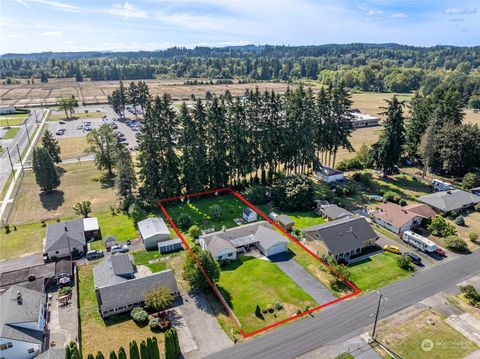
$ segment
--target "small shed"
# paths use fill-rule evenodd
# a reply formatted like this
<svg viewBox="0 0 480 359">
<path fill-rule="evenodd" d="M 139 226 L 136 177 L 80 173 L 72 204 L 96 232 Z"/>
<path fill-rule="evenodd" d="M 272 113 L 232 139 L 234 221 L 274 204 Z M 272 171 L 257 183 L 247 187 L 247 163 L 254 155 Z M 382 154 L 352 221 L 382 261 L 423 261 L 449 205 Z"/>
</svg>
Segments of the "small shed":
<svg viewBox="0 0 480 359">
<path fill-rule="evenodd" d="M 315 177 L 320 180 L 328 183 L 332 183 L 342 181 L 344 180 L 344 174 L 343 172 L 330 167 L 324 166 L 319 169 L 315 171 Z"/>
<path fill-rule="evenodd" d="M 280 215 L 276 216 L 275 221 L 280 227 L 286 231 L 288 231 L 292 230 L 292 229 L 295 224 L 295 222 L 287 215 L 281 214 L 283 215 Z"/>
<path fill-rule="evenodd" d="M 83 220 L 83 224 L 84 228 L 85 238 L 87 241 L 93 239 L 97 238 L 100 234 L 100 229 L 97 218 L 95 217 L 91 217 L 93 218 L 84 218 Z"/>
<path fill-rule="evenodd" d="M 158 247 L 157 244 L 162 241 L 167 241 L 171 239 L 170 232 L 162 218 L 157 217 L 153 218 L 148 218 L 137 223 L 140 235 L 144 243 L 145 249 L 154 249 Z"/>
<path fill-rule="evenodd" d="M 115 236 L 109 236 L 105 238 L 104 243 L 105 241 L 105 246 L 107 251 L 110 251 L 113 246 L 117 244 Z"/>
<path fill-rule="evenodd" d="M 167 253 L 176 251 L 184 249 L 183 248 L 182 242 L 178 237 L 177 239 L 173 239 L 165 241 L 158 242 L 158 250 L 162 253 Z"/>
<path fill-rule="evenodd" d="M 251 223 L 257 221 L 257 214 L 254 210 L 249 207 L 246 207 L 243 212 L 242 218 L 248 223 Z"/>
</svg>

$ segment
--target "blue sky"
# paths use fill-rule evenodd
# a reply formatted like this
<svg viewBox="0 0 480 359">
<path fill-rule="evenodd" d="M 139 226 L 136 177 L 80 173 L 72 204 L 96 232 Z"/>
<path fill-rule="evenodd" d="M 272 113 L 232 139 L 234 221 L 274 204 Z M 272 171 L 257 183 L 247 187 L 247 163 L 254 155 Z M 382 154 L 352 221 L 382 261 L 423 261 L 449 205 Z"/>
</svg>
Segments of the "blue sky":
<svg viewBox="0 0 480 359">
<path fill-rule="evenodd" d="M 303 45 L 333 43 L 369 42 L 375 43 L 390 42 L 423 46 L 442 44 L 459 45 L 480 45 L 480 1 L 464 1 L 420 0 L 412 1 L 356 0 L 319 1 L 311 0 L 178 0 L 174 1 L 146 0 L 111 1 L 107 0 L 0 0 L 0 53 L 17 52 L 106 50 L 124 51 L 129 50 L 154 50 L 177 46 L 218 46 L 252 44 L 272 44 Z"/>
</svg>

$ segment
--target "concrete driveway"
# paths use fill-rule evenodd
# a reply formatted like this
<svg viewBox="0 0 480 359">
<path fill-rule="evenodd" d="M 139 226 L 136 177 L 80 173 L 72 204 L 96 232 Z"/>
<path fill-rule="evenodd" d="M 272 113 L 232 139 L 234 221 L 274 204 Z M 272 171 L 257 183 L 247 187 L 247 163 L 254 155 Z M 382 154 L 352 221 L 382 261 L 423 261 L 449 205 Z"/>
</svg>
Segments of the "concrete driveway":
<svg viewBox="0 0 480 359">
<path fill-rule="evenodd" d="M 288 253 L 283 253 L 268 258 L 274 263 L 286 274 L 301 287 L 319 304 L 324 304 L 337 298 L 331 292 L 299 264 L 293 259 L 295 258 Z"/>
</svg>

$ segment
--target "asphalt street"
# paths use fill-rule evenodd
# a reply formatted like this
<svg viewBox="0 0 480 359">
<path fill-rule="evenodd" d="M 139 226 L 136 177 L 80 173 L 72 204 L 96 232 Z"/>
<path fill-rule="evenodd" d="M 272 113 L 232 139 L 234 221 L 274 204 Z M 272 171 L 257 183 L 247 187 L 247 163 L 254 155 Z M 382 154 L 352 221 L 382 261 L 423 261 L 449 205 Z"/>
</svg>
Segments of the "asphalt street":
<svg viewBox="0 0 480 359">
<path fill-rule="evenodd" d="M 348 301 L 344 301 L 317 313 L 313 317 L 309 317 L 234 346 L 206 357 L 212 359 L 241 359 L 245 358 L 280 359 L 294 358 L 319 348 L 342 337 L 348 338 L 361 334 L 364 328 L 372 324 L 378 301 L 378 293 L 372 292 Z M 425 269 L 406 279 L 383 288 L 381 291 L 385 299 L 380 311 L 380 319 L 392 314 L 439 292 L 446 290 L 471 277 L 480 273 L 480 250 L 470 255 L 463 256 L 430 268 Z"/>
</svg>

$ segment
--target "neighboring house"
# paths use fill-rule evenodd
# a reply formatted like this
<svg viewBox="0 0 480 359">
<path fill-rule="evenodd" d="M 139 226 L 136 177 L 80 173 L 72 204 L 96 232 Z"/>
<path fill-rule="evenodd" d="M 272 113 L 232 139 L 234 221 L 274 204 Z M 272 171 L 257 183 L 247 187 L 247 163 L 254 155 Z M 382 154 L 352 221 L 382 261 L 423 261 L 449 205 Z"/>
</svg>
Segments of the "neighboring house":
<svg viewBox="0 0 480 359">
<path fill-rule="evenodd" d="M 344 173 L 343 172 L 330 167 L 324 166 L 319 169 L 315 171 L 315 177 L 320 180 L 329 183 L 343 181 L 344 177 Z"/>
<path fill-rule="evenodd" d="M 95 292 L 100 313 L 103 318 L 128 311 L 135 307 L 144 305 L 144 293 L 160 287 L 167 287 L 171 289 L 174 294 L 178 295 L 178 290 L 173 271 L 167 270 L 147 275 L 140 275 L 132 262 L 132 257 L 127 254 L 117 254 L 109 256 L 103 260 L 93 269 Z"/>
<path fill-rule="evenodd" d="M 11 114 L 16 112 L 16 108 L 11 106 L 0 106 L 0 114 Z"/>
<path fill-rule="evenodd" d="M 389 202 L 385 202 L 379 205 L 379 209 L 372 214 L 376 223 L 385 228 L 396 234 L 400 234 L 411 229 L 415 223 L 415 225 L 420 224 L 421 218 L 417 214 L 408 211 L 399 205 Z"/>
<path fill-rule="evenodd" d="M 375 126 L 379 125 L 380 118 L 378 117 L 367 114 L 361 113 L 360 109 L 351 109 L 350 112 L 350 117 L 354 128 L 364 127 Z"/>
<path fill-rule="evenodd" d="M 453 211 L 459 212 L 460 211 L 474 206 L 475 204 L 480 203 L 480 196 L 458 189 L 453 190 L 442 191 L 419 197 L 417 200 L 428 205 L 438 212 L 445 213 Z"/>
<path fill-rule="evenodd" d="M 222 260 L 227 259 L 234 260 L 237 258 L 237 254 L 241 254 L 247 251 L 252 247 L 256 247 L 264 256 L 270 256 L 288 251 L 288 245 L 289 241 L 286 238 L 273 228 L 271 224 L 265 221 L 258 222 L 200 236 L 199 243 L 204 250 L 208 250 L 216 260 Z"/>
<path fill-rule="evenodd" d="M 160 253 L 167 253 L 177 251 L 183 249 L 182 241 L 178 238 L 177 239 L 173 239 L 165 241 L 158 242 L 158 249 Z"/>
<path fill-rule="evenodd" d="M 251 223 L 257 221 L 257 214 L 254 210 L 249 207 L 248 207 L 244 209 L 242 217 L 247 223 Z"/>
<path fill-rule="evenodd" d="M 318 213 L 322 215 L 322 217 L 326 218 L 330 220 L 335 220 L 347 217 L 353 216 L 353 213 L 352 213 L 341 207 L 335 204 L 329 204 L 327 205 L 319 205 L 317 209 Z"/>
<path fill-rule="evenodd" d="M 436 215 L 436 212 L 429 206 L 425 204 L 416 203 L 418 204 L 414 204 L 408 205 L 403 207 L 403 209 L 409 212 L 416 214 L 421 220 L 422 221 L 428 219 L 429 219 L 435 215 Z"/>
<path fill-rule="evenodd" d="M 111 248 L 117 244 L 115 236 L 107 236 L 104 241 L 107 252 L 111 250 Z"/>
<path fill-rule="evenodd" d="M 83 221 L 85 237 L 87 241 L 92 240 L 98 238 L 100 238 L 100 229 L 97 218 L 95 217 L 91 217 L 93 218 L 84 218 Z"/>
<path fill-rule="evenodd" d="M 60 258 L 68 257 L 76 252 L 81 255 L 86 252 L 86 242 L 84 230 L 84 224 L 83 219 L 77 219 L 69 221 L 50 224 L 48 226 L 44 246 L 44 254 L 48 259 L 52 260 Z"/>
<path fill-rule="evenodd" d="M 375 245 L 376 241 L 379 237 L 363 217 L 348 217 L 334 221 L 309 227 L 302 229 L 308 239 L 320 241 L 324 246 L 328 255 L 334 256 L 338 260 L 347 260 L 353 256 L 361 253 L 362 249 Z"/>
<path fill-rule="evenodd" d="M 157 217 L 153 218 L 148 218 L 137 223 L 140 235 L 144 243 L 145 249 L 154 249 L 158 248 L 157 244 L 162 241 L 166 241 L 171 239 L 170 232 L 162 218 Z"/>
<path fill-rule="evenodd" d="M 287 215 L 281 214 L 283 215 L 280 215 L 276 216 L 274 220 L 283 230 L 288 231 L 292 230 L 295 223 L 293 219 L 292 219 Z"/>
<path fill-rule="evenodd" d="M 44 341 L 45 317 L 45 307 L 46 299 L 45 294 L 19 286 L 12 286 L 0 296 L 0 357 L 6 359 L 15 359 L 32 358 L 36 356 L 40 353 Z"/>
</svg>

